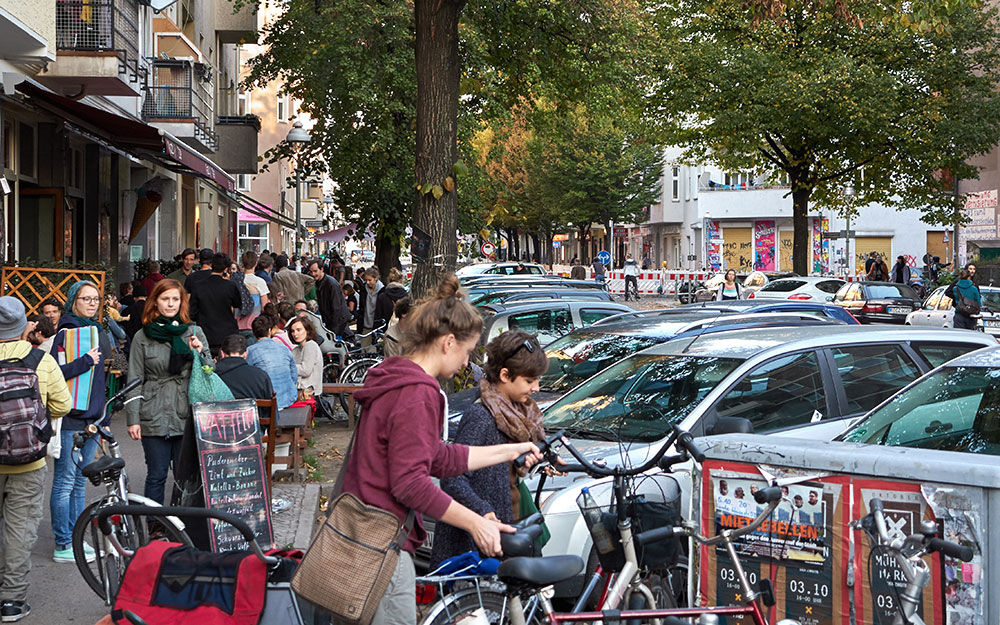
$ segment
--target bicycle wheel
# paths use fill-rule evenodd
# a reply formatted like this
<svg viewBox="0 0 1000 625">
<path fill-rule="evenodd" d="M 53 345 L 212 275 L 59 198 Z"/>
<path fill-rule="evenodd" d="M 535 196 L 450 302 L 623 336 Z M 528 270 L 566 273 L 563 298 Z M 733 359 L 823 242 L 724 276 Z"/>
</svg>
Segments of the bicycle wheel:
<svg viewBox="0 0 1000 625">
<path fill-rule="evenodd" d="M 509 600 L 501 591 L 473 587 L 445 596 L 428 613 L 420 625 L 451 625 L 482 607 L 491 625 L 509 625 Z M 528 625 L 542 625 L 544 618 L 537 606 L 537 600 L 533 597 L 524 603 L 525 621 Z"/>
<path fill-rule="evenodd" d="M 353 361 L 342 372 L 338 380 L 338 384 L 343 384 L 360 385 L 364 383 L 368 370 L 373 367 L 382 362 L 382 357 L 365 357 Z M 344 411 L 347 413 L 349 393 L 340 393 L 339 400 Z M 356 403 L 355 407 L 356 417 L 360 410 L 360 407 Z"/>
<path fill-rule="evenodd" d="M 76 564 L 82 576 L 90 588 L 109 605 L 113 603 L 127 564 L 127 558 L 116 551 L 109 540 L 99 529 L 96 514 L 98 509 L 108 504 L 108 500 L 101 500 L 92 503 L 83 511 L 74 526 L 72 543 Z M 143 516 L 128 515 L 113 519 L 112 530 L 115 537 L 125 549 L 132 551 L 155 540 L 163 540 L 191 546 L 192 542 L 185 532 L 166 519 L 153 519 Z M 93 562 L 87 562 L 83 544 L 87 538 L 98 555 Z M 132 501 L 130 493 L 130 502 L 139 505 L 150 505 L 145 501 Z"/>
</svg>

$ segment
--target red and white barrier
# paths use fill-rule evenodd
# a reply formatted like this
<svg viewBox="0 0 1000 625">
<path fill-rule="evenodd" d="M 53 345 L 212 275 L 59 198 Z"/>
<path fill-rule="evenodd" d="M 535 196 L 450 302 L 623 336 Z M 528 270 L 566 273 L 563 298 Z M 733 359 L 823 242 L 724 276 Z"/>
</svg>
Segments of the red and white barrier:
<svg viewBox="0 0 1000 625">
<path fill-rule="evenodd" d="M 638 291 L 640 295 L 652 295 L 656 294 L 669 295 L 676 295 L 678 286 L 688 281 L 697 282 L 707 280 L 715 274 L 709 273 L 679 272 L 665 271 L 642 271 L 637 275 Z M 621 271 L 611 271 L 607 276 L 609 292 L 616 294 L 625 294 L 625 274 Z"/>
</svg>

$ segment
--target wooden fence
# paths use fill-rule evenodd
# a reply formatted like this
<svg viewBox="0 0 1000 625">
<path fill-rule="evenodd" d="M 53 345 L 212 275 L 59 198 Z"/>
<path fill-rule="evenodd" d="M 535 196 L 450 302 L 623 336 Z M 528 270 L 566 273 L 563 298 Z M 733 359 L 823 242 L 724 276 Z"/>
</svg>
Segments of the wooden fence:
<svg viewBox="0 0 1000 625">
<path fill-rule="evenodd" d="M 83 280 L 95 283 L 103 296 L 105 289 L 105 272 L 100 270 L 18 267 L 13 266 L 3 266 L 0 272 L 0 280 L 3 295 L 16 297 L 24 303 L 28 315 L 40 313 L 41 303 L 52 296 L 62 304 L 66 302 L 69 289 L 74 283 Z M 99 318 L 103 319 L 104 305 L 99 306 Z"/>
</svg>

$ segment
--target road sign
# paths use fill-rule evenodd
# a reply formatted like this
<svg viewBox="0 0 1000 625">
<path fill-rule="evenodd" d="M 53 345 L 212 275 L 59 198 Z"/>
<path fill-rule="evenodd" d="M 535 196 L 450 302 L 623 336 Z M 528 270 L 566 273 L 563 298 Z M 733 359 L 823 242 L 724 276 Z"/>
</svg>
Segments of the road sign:
<svg viewBox="0 0 1000 625">
<path fill-rule="evenodd" d="M 561 241 L 554 240 L 552 243 L 553 248 L 556 249 L 560 248 L 561 246 Z"/>
<path fill-rule="evenodd" d="M 481 246 L 481 251 L 484 256 L 489 257 L 493 255 L 496 249 L 495 245 L 489 241 L 485 241 Z"/>
<path fill-rule="evenodd" d="M 597 260 L 598 260 L 603 264 L 608 265 L 611 261 L 611 256 L 609 252 L 605 250 L 601 250 L 596 256 Z"/>
<path fill-rule="evenodd" d="M 839 235 L 843 238 L 857 238 L 856 235 L 856 231 L 854 230 L 841 230 Z"/>
</svg>

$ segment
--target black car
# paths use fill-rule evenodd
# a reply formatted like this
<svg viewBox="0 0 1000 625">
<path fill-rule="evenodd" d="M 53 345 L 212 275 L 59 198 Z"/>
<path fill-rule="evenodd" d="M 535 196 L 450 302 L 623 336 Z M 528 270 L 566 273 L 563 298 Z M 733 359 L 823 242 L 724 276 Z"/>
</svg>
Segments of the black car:
<svg viewBox="0 0 1000 625">
<path fill-rule="evenodd" d="M 904 324 L 908 314 L 921 307 L 921 301 L 917 293 L 908 286 L 897 283 L 874 281 L 846 283 L 833 297 L 832 303 L 843 307 L 862 323 L 878 322 L 883 323 Z"/>
</svg>

